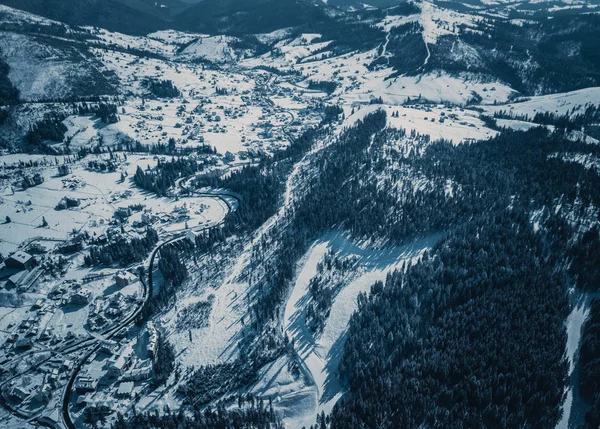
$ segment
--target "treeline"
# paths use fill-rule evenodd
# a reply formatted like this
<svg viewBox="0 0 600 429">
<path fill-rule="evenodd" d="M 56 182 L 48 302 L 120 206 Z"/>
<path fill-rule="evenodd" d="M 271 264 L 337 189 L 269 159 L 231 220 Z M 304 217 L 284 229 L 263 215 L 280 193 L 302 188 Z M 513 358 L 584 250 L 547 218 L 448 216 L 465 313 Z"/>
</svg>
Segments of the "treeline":
<svg viewBox="0 0 600 429">
<path fill-rule="evenodd" d="M 332 414 L 332 428 L 439 427 L 554 427 L 558 422 L 568 367 L 563 346 L 566 342 L 565 319 L 569 313 L 565 272 L 561 271 L 562 255 L 553 253 L 546 237 L 534 232 L 526 211 L 518 207 L 484 215 L 452 232 L 416 265 L 389 275 L 384 284 L 378 283 L 372 287 L 370 296 L 358 296 L 359 309 L 352 317 L 340 369 L 340 374 L 349 381 L 350 392 Z"/>
<path fill-rule="evenodd" d="M 325 81 L 309 80 L 308 83 L 308 89 L 322 91 L 328 94 L 331 94 L 335 91 L 337 87 L 337 83 L 334 81 Z"/>
<path fill-rule="evenodd" d="M 600 284 L 598 280 L 600 279 L 600 231 L 597 224 L 582 234 L 581 238 L 571 247 L 568 253 L 570 263 L 570 273 L 576 278 L 577 286 L 583 290 L 593 292 L 600 290 Z"/>
<path fill-rule="evenodd" d="M 101 103 L 82 103 L 75 108 L 75 109 L 79 115 L 87 115 L 91 114 L 97 116 L 102 122 L 111 124 L 119 122 L 118 112 L 118 108 L 116 104 L 100 102 Z"/>
<path fill-rule="evenodd" d="M 525 132 L 506 132 L 490 140 L 456 147 L 442 141 L 429 146 L 423 156 L 386 152 L 387 160 L 375 154 L 379 136 L 375 136 L 371 150 L 373 171 L 380 176 L 394 161 L 431 182 L 421 190 L 383 186 L 396 197 L 398 211 L 375 191 L 365 216 L 372 222 L 352 231 L 376 233 L 383 225 L 392 241 L 415 234 L 458 227 L 430 256 L 405 274 L 397 273 L 385 283 L 374 286 L 370 297 L 361 296 L 358 313 L 353 316 L 340 370 L 350 383 L 350 392 L 332 415 L 332 427 L 415 427 L 424 426 L 456 427 L 466 422 L 473 427 L 551 427 L 558 421 L 567 372 L 562 346 L 566 342 L 564 322 L 568 312 L 566 297 L 568 260 L 573 259 L 572 271 L 584 285 L 590 283 L 596 272 L 598 231 L 593 229 L 584 235 L 574 251 L 566 252 L 577 228 L 565 222 L 568 215 L 553 209 L 559 201 L 566 213 L 581 207 L 572 214 L 585 217 L 585 208 L 600 203 L 600 177 L 580 164 L 550 157 L 554 153 L 599 153 L 596 147 L 568 140 L 562 133 L 536 129 Z M 540 213 L 537 233 L 533 229 L 529 217 L 536 209 Z M 319 221 L 318 202 L 305 211 Z M 347 199 L 352 202 L 357 195 L 340 188 Z M 371 210 L 379 205 L 384 217 L 373 216 Z M 447 181 L 453 182 L 454 193 L 446 193 Z M 348 210 L 353 217 L 357 210 Z"/>
<path fill-rule="evenodd" d="M 341 406 L 332 420 L 340 427 L 393 427 L 402 404 L 397 401 L 409 392 L 414 400 L 403 427 L 414 427 L 432 417 L 452 426 L 464 421 L 458 410 L 474 416 L 470 423 L 482 427 L 536 421 L 544 428 L 556 422 L 567 375 L 561 345 L 566 341 L 563 321 L 568 311 L 563 259 L 573 230 L 552 208 L 559 198 L 564 210 L 600 204 L 600 178 L 582 165 L 549 156 L 556 153 L 598 153 L 598 147 L 570 141 L 562 133 L 536 129 L 525 132 L 506 132 L 490 140 L 470 145 L 455 146 L 443 141 L 429 145 L 425 152 L 391 148 L 386 143 L 407 137 L 403 130 L 387 130 L 385 112 L 377 111 L 347 130 L 310 163 L 319 174 L 307 176 L 302 195 L 282 223 L 287 224 L 268 260 L 266 276 L 256 285 L 259 297 L 252 309 L 252 324 L 258 331 L 276 317 L 295 273 L 295 264 L 309 242 L 332 227 L 349 231 L 354 237 L 400 243 L 416 235 L 453 228 L 476 219 L 478 229 L 445 242 L 453 248 L 442 255 L 457 253 L 463 258 L 445 271 L 447 277 L 427 276 L 421 284 L 439 281 L 440 298 L 415 296 L 408 304 L 439 305 L 445 316 L 456 319 L 451 322 L 434 319 L 440 339 L 427 346 L 423 360 L 409 360 L 413 355 L 401 353 L 416 368 L 426 368 L 434 379 L 418 384 L 421 393 L 409 389 L 394 397 L 396 388 L 405 376 L 385 361 L 398 363 L 394 347 L 379 359 L 373 359 L 373 348 L 405 338 L 379 328 L 374 329 L 367 316 L 356 328 L 357 348 L 346 353 L 346 373 L 351 387 L 347 405 Z M 544 208 L 540 230 L 535 234 L 529 222 L 529 212 Z M 430 340 L 421 333 L 431 324 L 419 324 L 420 331 L 410 330 L 407 338 L 417 337 L 417 347 Z M 536 326 L 536 330 L 506 326 L 512 319 Z M 363 379 L 376 384 L 383 392 L 359 384 L 367 369 L 374 371 Z M 494 349 L 495 340 L 520 359 L 505 358 L 502 349 Z M 461 388 L 455 390 L 437 378 L 441 367 L 444 376 Z M 404 311 L 405 306 L 383 300 L 379 305 Z M 492 355 L 479 349 L 475 339 L 496 353 Z M 364 336 L 378 340 L 369 350 L 359 348 L 371 343 Z M 470 336 L 449 329 L 452 325 L 461 326 Z M 497 322 L 505 330 L 483 329 Z M 424 178 L 425 186 L 415 187 L 415 178 Z M 531 339 L 532 332 L 537 335 L 544 322 L 544 335 Z M 478 329 L 474 332 L 460 321 L 464 319 Z M 456 378 L 447 372 L 456 365 L 458 369 Z M 430 413 L 423 404 L 436 403 Z M 368 360 L 372 359 L 379 366 L 373 370 Z M 472 359 L 473 354 L 481 358 L 479 366 Z M 455 412 L 448 408 L 454 403 L 460 403 Z M 471 372 L 481 377 L 471 383 Z M 386 317 L 399 323 L 391 311 Z M 438 266 L 428 261 L 428 270 Z M 354 375 L 351 365 L 361 369 Z M 390 412 L 387 403 L 397 405 Z M 519 368 L 520 362 L 526 362 L 526 368 Z M 473 271 L 464 271 L 474 263 Z"/>
<path fill-rule="evenodd" d="M 347 280 L 346 275 L 356 267 L 356 258 L 347 258 L 343 259 L 336 255 L 336 253 L 331 249 L 324 257 L 322 261 L 317 264 L 317 275 L 310 281 L 309 286 L 310 300 L 306 306 L 306 323 L 314 334 L 321 334 L 329 315 L 334 299 L 337 294 L 345 285 Z"/>
<path fill-rule="evenodd" d="M 237 209 L 228 215 L 224 221 L 224 234 L 229 235 L 239 232 L 245 232 L 255 229 L 275 213 L 282 193 L 284 189 L 284 177 L 289 168 L 289 164 L 283 163 L 264 163 L 258 166 L 245 166 L 241 170 L 233 172 L 225 178 L 211 177 L 198 178 L 195 183 L 195 187 L 203 187 L 224 188 L 240 196 L 242 202 Z"/>
<path fill-rule="evenodd" d="M 359 166 L 367 156 L 367 152 L 372 136 L 383 129 L 386 123 L 386 115 L 384 111 L 377 111 L 358 121 L 356 125 L 343 132 L 338 140 L 322 151 L 322 157 L 310 161 L 319 174 L 307 180 L 308 185 L 302 197 L 294 203 L 286 220 L 287 228 L 278 239 L 276 249 L 270 257 L 268 275 L 257 285 L 261 297 L 252 307 L 253 320 L 258 327 L 278 317 L 278 309 L 286 297 L 289 285 L 295 276 L 296 262 L 307 249 L 308 243 L 315 239 L 328 229 L 335 226 L 346 227 L 345 219 L 353 212 L 358 213 L 361 211 L 352 207 L 356 202 L 351 199 L 364 200 L 373 196 L 362 187 L 361 192 L 347 193 L 348 177 L 360 170 Z"/>
<path fill-rule="evenodd" d="M 193 245 L 186 238 L 175 242 L 163 245 L 158 252 L 159 257 L 157 266 L 163 280 L 159 286 L 153 281 L 153 287 L 158 287 L 158 294 L 153 290 L 150 298 L 146 303 L 136 320 L 137 325 L 141 325 L 153 314 L 157 311 L 163 309 L 172 304 L 172 300 L 177 290 L 187 278 L 188 272 L 184 259 L 183 254 L 191 249 Z"/>
<path fill-rule="evenodd" d="M 181 256 L 178 254 L 179 250 L 172 246 L 162 246 L 159 252 L 160 258 L 158 263 L 158 267 L 165 281 L 161 289 L 161 293 L 169 293 L 169 289 L 178 287 L 182 285 L 188 274 L 186 266 L 182 260 Z"/>
<path fill-rule="evenodd" d="M 142 261 L 154 247 L 158 241 L 158 234 L 153 228 L 148 227 L 144 236 L 140 238 L 135 238 L 129 239 L 123 235 L 118 236 L 114 241 L 102 246 L 91 246 L 89 254 L 84 257 L 84 263 L 88 266 L 97 266 L 102 265 L 107 266 L 111 266 L 116 263 L 120 266 L 125 266 L 133 263 Z"/>
<path fill-rule="evenodd" d="M 580 129 L 585 126 L 592 125 L 597 125 L 600 120 L 600 105 L 587 104 L 583 112 L 578 113 L 579 109 L 575 107 L 568 111 L 562 115 L 547 111 L 543 112 L 537 112 L 532 118 L 527 114 L 516 114 L 503 109 L 494 113 L 494 118 L 509 119 L 513 119 L 536 123 L 543 125 L 551 125 L 555 127 L 569 131 Z"/>
<path fill-rule="evenodd" d="M 580 370 L 579 379 L 579 391 L 582 398 L 591 405 L 586 414 L 583 429 L 590 429 L 600 427 L 600 299 L 594 299 L 591 304 L 588 317 L 583 328 L 579 354 L 579 366 Z"/>
<path fill-rule="evenodd" d="M 203 154 L 217 154 L 217 150 L 209 145 L 201 145 L 185 147 L 176 146 L 176 140 L 171 137 L 167 143 L 143 144 L 140 141 L 129 138 L 124 138 L 116 144 L 111 149 L 104 147 L 93 147 L 93 153 L 103 153 L 110 150 L 119 151 L 123 151 L 135 153 L 146 153 L 156 155 L 186 156 L 194 154 L 202 155 Z M 81 148 L 78 155 L 83 158 L 87 153 L 92 153 L 89 148 Z"/>
<path fill-rule="evenodd" d="M 158 98 L 172 98 L 179 97 L 181 94 L 178 88 L 174 84 L 171 80 L 166 80 L 146 78 L 143 83 L 146 89 L 153 95 Z"/>
<path fill-rule="evenodd" d="M 275 334 L 280 328 L 268 327 L 264 337 L 269 339 L 265 344 L 260 343 L 252 344 L 256 337 L 243 331 L 243 337 L 238 344 L 239 356 L 235 361 L 203 366 L 197 369 L 186 381 L 178 386 L 177 392 L 184 396 L 184 404 L 196 411 L 201 411 L 206 404 L 224 396 L 239 392 L 242 387 L 247 386 L 257 381 L 259 370 L 279 356 L 284 352 L 284 342 L 274 342 Z M 257 346 L 250 348 L 251 344 Z"/>
<path fill-rule="evenodd" d="M 5 105 L 9 105 L 18 103 L 20 94 L 19 90 L 13 85 L 8 76 L 10 71 L 9 66 L 4 59 L 0 56 L 0 106 Z M 0 125 L 2 122 L 0 120 Z"/>
<path fill-rule="evenodd" d="M 323 121 L 322 119 L 323 124 L 327 124 L 332 122 L 336 120 L 341 116 L 339 115 L 343 115 L 343 109 L 338 105 L 327 105 L 323 110 Z"/>
<path fill-rule="evenodd" d="M 62 142 L 68 129 L 62 122 L 64 120 L 64 116 L 46 114 L 44 118 L 33 125 L 26 134 L 24 139 L 30 150 L 36 148 L 40 149 L 44 147 L 44 140 L 50 140 L 56 142 Z"/>
<path fill-rule="evenodd" d="M 161 332 L 158 337 L 156 352 L 153 368 L 154 372 L 154 376 L 152 380 L 152 386 L 155 388 L 165 384 L 170 375 L 173 371 L 175 367 L 175 351 L 172 345 L 164 335 Z"/>
<path fill-rule="evenodd" d="M 163 414 L 156 412 L 152 413 L 136 414 L 132 419 L 127 420 L 119 413 L 116 421 L 113 425 L 112 429 L 154 429 L 158 428 L 165 429 L 284 429 L 283 423 L 270 404 L 266 408 L 261 400 L 254 405 L 254 400 L 252 406 L 238 409 L 228 409 L 221 407 L 215 409 L 209 408 L 203 411 L 196 411 L 193 416 L 189 416 L 182 410 L 175 414 L 170 412 Z"/>
<path fill-rule="evenodd" d="M 160 196 L 164 196 L 167 192 L 175 183 L 177 179 L 195 174 L 200 170 L 200 166 L 196 160 L 185 157 L 172 158 L 170 161 L 163 162 L 159 162 L 155 168 L 143 170 L 139 165 L 134 176 L 134 181 L 137 186 L 141 188 L 152 192 Z"/>
</svg>

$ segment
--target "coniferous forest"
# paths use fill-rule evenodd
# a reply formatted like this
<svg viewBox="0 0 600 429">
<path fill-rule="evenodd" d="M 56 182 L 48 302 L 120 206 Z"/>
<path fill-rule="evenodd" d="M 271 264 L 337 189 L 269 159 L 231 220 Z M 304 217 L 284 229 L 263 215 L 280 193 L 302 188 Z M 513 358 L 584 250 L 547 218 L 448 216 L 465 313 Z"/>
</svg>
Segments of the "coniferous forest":
<svg viewBox="0 0 600 429">
<path fill-rule="evenodd" d="M 0 272 L 0 428 L 29 426 L 120 429 L 600 429 L 600 21 L 600 0 L 479 1 L 345 0 L 0 0 Z"/>
<path fill-rule="evenodd" d="M 253 330 L 240 349 L 260 342 L 263 352 L 248 349 L 242 362 L 204 367 L 178 390 L 196 410 L 220 394 L 255 381 L 257 371 L 282 349 L 270 330 L 294 274 L 295 264 L 312 241 L 331 228 L 342 228 L 356 237 L 375 237 L 391 244 L 405 242 L 423 234 L 441 232 L 444 238 L 415 265 L 389 275 L 385 282 L 372 285 L 371 293 L 359 296 L 359 308 L 352 318 L 339 372 L 347 387 L 346 395 L 321 424 L 332 428 L 439 427 L 553 427 L 559 419 L 568 379 L 568 362 L 563 352 L 567 337 L 564 322 L 569 313 L 568 291 L 572 286 L 582 290 L 596 287 L 598 229 L 585 229 L 585 216 L 574 225 L 560 210 L 548 210 L 559 202 L 566 212 L 580 205 L 600 205 L 600 180 L 594 172 L 554 154 L 599 153 L 598 147 L 569 139 L 561 128 L 552 133 L 540 127 L 526 132 L 505 132 L 487 141 L 456 146 L 444 141 L 429 143 L 425 138 L 422 152 L 390 148 L 390 142 L 408 137 L 404 131 L 386 128 L 386 114 L 378 110 L 341 134 L 312 164 L 318 173 L 307 178 L 304 195 L 287 215 L 286 229 L 269 262 L 274 269 L 257 285 L 263 292 L 253 306 Z M 251 231 L 272 215 L 278 206 L 291 159 L 298 159 L 322 133 L 316 133 L 290 147 L 290 156 L 243 169 L 224 179 L 207 179 L 196 186 L 215 186 L 236 192 L 247 204 L 227 221 L 219 240 L 236 232 Z M 590 374 L 586 399 L 592 404 L 596 397 L 593 328 L 586 327 L 585 340 L 590 353 L 582 352 L 582 368 Z M 332 290 L 314 284 L 315 305 L 311 317 L 318 333 L 327 317 Z M 431 186 L 416 188 L 402 177 L 425 176 Z M 587 417 L 592 423 L 597 416 L 597 407 L 591 407 Z M 378 184 L 369 178 L 388 174 L 389 178 Z M 450 182 L 456 191 L 449 195 L 443 185 Z M 580 236 L 574 232 L 582 228 L 587 231 Z"/>
</svg>

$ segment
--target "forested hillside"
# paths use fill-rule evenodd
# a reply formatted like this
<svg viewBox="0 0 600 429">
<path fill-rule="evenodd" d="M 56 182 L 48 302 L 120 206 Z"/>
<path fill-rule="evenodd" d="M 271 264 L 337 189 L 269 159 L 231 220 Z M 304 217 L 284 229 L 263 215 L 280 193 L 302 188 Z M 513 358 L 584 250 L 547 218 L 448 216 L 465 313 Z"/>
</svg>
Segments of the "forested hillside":
<svg viewBox="0 0 600 429">
<path fill-rule="evenodd" d="M 434 181 L 454 180 L 461 192 L 432 208 L 449 233 L 445 239 L 418 265 L 390 276 L 384 284 L 373 285 L 371 295 L 359 298 L 359 311 L 352 319 L 340 372 L 348 379 L 350 392 L 332 415 L 332 427 L 418 427 L 422 426 L 461 427 L 467 422 L 474 427 L 552 427 L 558 421 L 568 367 L 560 345 L 566 342 L 564 321 L 568 313 L 567 290 L 569 286 L 567 255 L 571 238 L 578 227 L 565 221 L 568 214 L 551 208 L 560 201 L 566 213 L 579 201 L 594 205 L 598 204 L 598 176 L 579 164 L 548 157 L 552 153 L 587 151 L 597 154 L 597 147 L 566 140 L 560 132 L 550 135 L 541 128 L 527 132 L 507 133 L 486 142 L 455 147 L 441 143 L 430 146 L 423 157 L 405 160 Z M 594 258 L 583 264 L 582 273 L 595 268 Z M 542 209 L 540 222 L 531 222 L 532 211 Z M 470 221 L 466 224 L 457 223 L 461 218 Z"/>
</svg>

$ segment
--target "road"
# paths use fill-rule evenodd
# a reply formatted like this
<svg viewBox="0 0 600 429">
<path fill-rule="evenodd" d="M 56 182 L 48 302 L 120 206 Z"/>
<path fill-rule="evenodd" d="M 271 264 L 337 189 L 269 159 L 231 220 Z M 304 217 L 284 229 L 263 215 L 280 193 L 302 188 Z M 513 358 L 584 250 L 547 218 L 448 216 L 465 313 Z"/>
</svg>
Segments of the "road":
<svg viewBox="0 0 600 429">
<path fill-rule="evenodd" d="M 156 245 L 147 259 L 142 265 L 147 267 L 147 282 L 140 278 L 142 286 L 142 300 L 135 310 L 118 323 L 91 337 L 79 340 L 69 344 L 64 344 L 54 349 L 32 350 L 30 354 L 46 352 L 51 354 L 45 361 L 56 355 L 65 355 L 77 352 L 83 353 L 72 370 L 62 395 L 61 413 L 64 426 L 70 429 L 77 429 L 71 416 L 69 407 L 74 385 L 79 374 L 88 361 L 98 350 L 104 341 L 109 340 L 122 330 L 134 323 L 153 295 L 154 289 L 153 272 L 156 258 L 162 248 L 178 241 L 186 239 L 186 235 L 189 230 L 183 230 L 174 233 L 161 241 Z M 177 181 L 177 186 L 198 197 L 213 198 L 222 201 L 226 207 L 226 213 L 221 221 L 190 229 L 191 231 L 199 233 L 224 224 L 226 218 L 235 208 L 231 203 L 232 199 L 240 203 L 240 197 L 232 193 L 223 191 L 203 192 L 195 191 L 185 186 L 191 176 Z M 282 133 L 291 143 L 294 139 L 287 131 L 288 127 L 292 124 L 295 119 L 293 112 L 285 111 L 289 116 L 289 120 L 281 126 Z M 0 398 L 4 406 L 16 415 L 36 421 L 43 426 L 48 425 L 39 421 L 40 416 L 24 416 L 20 410 L 12 407 Z M 264 99 L 267 104 L 274 107 L 274 102 L 266 95 Z M 223 170 L 223 174 L 239 166 L 230 166 Z M 265 87 L 270 84 L 271 76 L 265 83 Z M 29 368 L 16 378 L 33 369 Z"/>
<path fill-rule="evenodd" d="M 148 267 L 147 273 L 148 277 L 147 283 L 141 279 L 143 294 L 143 302 L 131 314 L 115 326 L 111 327 L 104 331 L 100 336 L 87 339 L 75 345 L 71 345 L 70 348 L 77 347 L 91 347 L 83 357 L 78 362 L 71 374 L 63 393 L 62 404 L 62 415 L 65 426 L 70 429 L 77 429 L 70 415 L 69 406 L 74 384 L 79 373 L 89 358 L 93 356 L 102 344 L 102 342 L 111 338 L 117 333 L 128 326 L 134 323 L 136 319 L 148 303 L 153 294 L 154 289 L 153 274 L 156 257 L 160 251 L 164 246 L 169 245 L 181 240 L 186 239 L 186 232 L 174 236 L 160 241 L 153 250 L 144 265 Z M 206 197 L 218 199 L 224 202 L 227 208 L 227 212 L 222 220 L 211 224 L 196 228 L 189 229 L 194 232 L 202 232 L 224 224 L 226 218 L 234 209 L 230 202 L 227 198 L 236 199 L 239 205 L 240 198 L 232 193 L 224 192 L 193 192 L 183 186 L 185 180 L 181 180 L 178 185 L 199 197 Z"/>
</svg>

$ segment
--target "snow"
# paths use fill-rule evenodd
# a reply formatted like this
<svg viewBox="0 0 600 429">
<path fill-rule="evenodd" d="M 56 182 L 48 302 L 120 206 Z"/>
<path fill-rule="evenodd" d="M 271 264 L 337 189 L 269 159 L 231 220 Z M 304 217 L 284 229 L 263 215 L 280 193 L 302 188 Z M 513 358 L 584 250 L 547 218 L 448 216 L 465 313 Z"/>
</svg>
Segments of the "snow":
<svg viewBox="0 0 600 429">
<path fill-rule="evenodd" d="M 295 402 L 291 404 L 292 409 L 284 412 L 286 427 L 294 428 L 307 427 L 314 423 L 315 416 L 323 410 L 328 415 L 337 401 L 343 396 L 344 388 L 336 373 L 342 355 L 348 321 L 357 307 L 356 299 L 361 292 L 369 292 L 371 286 L 377 281 L 384 281 L 389 272 L 402 268 L 403 264 L 412 264 L 439 239 L 440 235 L 432 235 L 397 248 L 379 250 L 358 246 L 342 233 L 331 232 L 314 244 L 299 264 L 295 285 L 286 304 L 283 321 L 284 330 L 294 342 L 294 348 L 303 363 L 303 369 L 312 388 L 312 400 L 305 388 L 301 390 L 300 409 L 295 408 Z M 358 257 L 359 265 L 354 279 L 339 292 L 334 301 L 322 335 L 316 339 L 305 323 L 305 307 L 310 298 L 309 283 L 317 272 L 317 265 L 331 249 L 340 257 Z"/>
<path fill-rule="evenodd" d="M 327 47 L 332 41 L 318 42 L 314 42 L 322 36 L 314 33 L 304 33 L 292 40 L 286 39 L 278 41 L 270 51 L 258 57 L 251 57 L 239 62 L 246 67 L 254 67 L 262 65 L 268 65 L 281 68 L 293 68 L 296 63 L 308 61 L 314 53 Z"/>
<path fill-rule="evenodd" d="M 600 87 L 592 87 L 574 91 L 540 96 L 531 97 L 521 102 L 516 102 L 491 106 L 482 106 L 485 111 L 489 114 L 505 111 L 510 114 L 517 115 L 526 115 L 532 118 L 539 112 L 548 112 L 560 116 L 568 114 L 581 113 L 585 110 L 586 105 L 596 105 L 600 104 Z"/>
<path fill-rule="evenodd" d="M 352 116 L 350 107 L 345 109 L 347 126 L 351 125 L 368 114 L 380 109 L 385 109 L 387 116 L 387 122 L 389 127 L 406 130 L 409 134 L 413 131 L 422 135 L 429 135 L 432 141 L 445 139 L 457 144 L 467 141 L 486 139 L 495 136 L 497 132 L 486 127 L 478 117 L 478 112 L 459 108 L 449 108 L 442 106 L 395 106 L 374 104 L 355 111 Z M 394 112 L 398 112 L 398 117 L 391 117 Z"/>
<path fill-rule="evenodd" d="M 507 128 L 519 131 L 526 131 L 532 128 L 539 126 L 538 124 L 533 123 L 519 120 L 507 119 L 502 119 L 498 118 L 496 121 L 497 125 L 501 128 Z"/>
<path fill-rule="evenodd" d="M 376 24 L 377 27 L 381 28 L 388 33 L 394 28 L 411 22 L 415 22 L 419 20 L 420 14 L 412 14 L 414 15 L 402 16 L 394 15 L 390 15 L 386 16 L 383 20 Z"/>
<path fill-rule="evenodd" d="M 96 27 L 84 27 L 103 42 L 112 45 L 116 45 L 124 49 L 136 49 L 150 52 L 156 54 L 170 56 L 174 54 L 177 48 L 177 46 L 170 44 L 168 39 L 160 39 L 159 37 L 151 38 L 149 37 L 133 36 L 117 32 L 112 32 Z"/>
<path fill-rule="evenodd" d="M 196 368 L 202 365 L 221 363 L 235 360 L 238 352 L 237 345 L 238 336 L 243 326 L 240 320 L 245 313 L 245 305 L 235 305 L 243 303 L 243 298 L 241 293 L 248 285 L 229 281 L 224 282 L 216 288 L 201 288 L 177 303 L 167 314 L 160 318 L 161 324 L 170 333 L 169 340 L 175 348 L 178 361 L 184 368 L 191 367 Z M 201 300 L 208 300 L 208 296 L 213 296 L 213 302 L 208 324 L 206 328 L 191 329 L 193 339 L 190 343 L 188 330 L 182 331 L 176 330 L 174 326 L 179 312 L 188 305 Z"/>
<path fill-rule="evenodd" d="M 466 75 L 462 78 L 451 76 L 444 72 L 430 73 L 418 76 L 400 76 L 391 80 L 385 80 L 385 76 L 373 79 L 369 77 L 362 80 L 365 80 L 360 91 L 352 91 L 343 97 L 347 100 L 366 101 L 372 98 L 381 97 L 385 103 L 394 104 L 402 104 L 409 98 L 414 99 L 419 97 L 434 102 L 444 102 L 458 104 L 464 104 L 473 98 L 473 92 L 482 97 L 484 104 L 491 104 L 506 101 L 513 91 L 510 87 L 498 82 L 480 82 L 476 76 Z"/>
<path fill-rule="evenodd" d="M 148 38 L 157 40 L 163 42 L 167 44 L 178 45 L 190 43 L 198 37 L 198 35 L 179 31 L 175 30 L 161 30 L 147 35 Z"/>
<path fill-rule="evenodd" d="M 186 198 L 177 202 L 167 198 L 150 197 L 143 191 L 131 185 L 129 180 L 121 182 L 121 171 L 126 172 L 129 178 L 133 176 L 138 166 L 144 169 L 149 166 L 154 167 L 158 161 L 149 156 L 130 155 L 127 162 L 120 170 L 113 172 L 98 172 L 74 165 L 72 173 L 65 177 L 57 177 L 53 168 L 43 171 L 45 180 L 42 184 L 25 190 L 13 192 L 13 187 L 9 186 L 0 191 L 0 219 L 11 218 L 11 223 L 0 223 L 0 252 L 6 254 L 15 250 L 22 243 L 28 240 L 37 239 L 63 241 L 67 239 L 72 231 L 85 229 L 92 234 L 104 232 L 105 225 L 91 226 L 92 221 L 104 220 L 107 224 L 118 207 L 141 203 L 155 214 L 172 213 L 174 208 L 186 202 L 190 208 L 187 222 L 190 227 L 215 222 L 224 216 L 225 210 L 223 203 L 212 198 Z M 58 211 L 54 209 L 64 196 L 81 200 L 81 206 L 73 209 Z M 171 222 L 165 227 L 157 227 L 159 231 L 172 232 L 184 228 L 185 220 Z M 12 163 L 15 156 L 0 157 L 0 162 Z M 75 181 L 80 184 L 72 190 L 66 186 Z M 42 218 L 47 219 L 48 227 L 41 228 Z M 130 221 L 136 220 L 141 214 L 131 216 Z M 128 197 L 123 197 L 124 193 L 129 193 Z"/>
<path fill-rule="evenodd" d="M 420 2 L 421 12 L 418 20 L 424 29 L 423 33 L 423 37 L 426 44 L 435 44 L 440 36 L 449 35 L 458 35 L 458 29 L 462 26 L 475 28 L 478 21 L 483 19 L 476 15 L 469 15 L 448 9 L 441 8 L 432 3 L 427 1 Z"/>
<path fill-rule="evenodd" d="M 592 297 L 593 298 L 591 294 L 582 294 L 573 290 L 572 293 L 572 309 L 566 321 L 567 338 L 566 351 L 566 356 L 569 362 L 569 372 L 570 382 L 567 388 L 565 400 L 562 406 L 562 416 L 555 429 L 569 429 L 572 425 L 574 419 L 581 418 L 579 409 L 573 409 L 574 401 L 574 390 L 578 393 L 577 384 L 578 374 L 577 363 L 581 337 L 582 332 L 582 328 L 589 314 L 589 308 Z"/>
<path fill-rule="evenodd" d="M 34 39 L 25 35 L 0 31 L 0 52 L 10 67 L 8 78 L 20 92 L 20 97 L 24 100 L 36 100 L 54 97 L 59 98 L 69 95 L 71 91 L 71 81 L 85 79 L 89 74 L 86 68 L 77 63 L 64 59 L 64 52 L 48 45 L 39 43 Z"/>
<path fill-rule="evenodd" d="M 178 56 L 181 59 L 192 61 L 198 59 L 202 59 L 217 63 L 221 63 L 231 61 L 237 58 L 235 51 L 228 44 L 237 39 L 226 36 L 204 36 L 199 38 L 184 49 Z"/>
<path fill-rule="evenodd" d="M 281 40 L 289 36 L 291 29 L 283 28 L 285 29 L 281 29 L 268 33 L 264 33 L 256 34 L 255 36 L 259 42 L 266 44 L 272 44 Z"/>
</svg>

